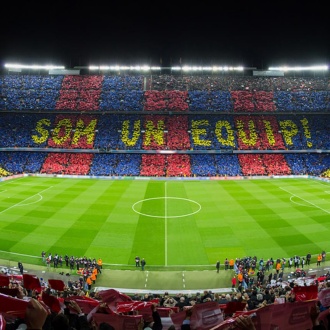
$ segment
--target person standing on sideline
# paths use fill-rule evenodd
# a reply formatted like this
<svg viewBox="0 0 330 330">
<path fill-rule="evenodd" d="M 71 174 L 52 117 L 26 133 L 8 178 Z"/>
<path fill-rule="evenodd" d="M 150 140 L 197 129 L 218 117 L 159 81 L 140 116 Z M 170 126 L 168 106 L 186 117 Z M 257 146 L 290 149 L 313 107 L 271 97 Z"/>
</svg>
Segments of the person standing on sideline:
<svg viewBox="0 0 330 330">
<path fill-rule="evenodd" d="M 301 268 L 303 269 L 305 264 L 305 260 L 304 256 L 301 260 Z"/>
<path fill-rule="evenodd" d="M 46 264 L 48 271 L 50 268 L 50 262 L 51 262 L 49 257 L 47 257 L 46 260 Z"/>
<path fill-rule="evenodd" d="M 21 274 L 22 275 L 23 275 L 24 269 L 23 264 L 20 262 L 18 262 L 18 267 Z"/>
<path fill-rule="evenodd" d="M 100 270 L 100 274 L 103 267 L 103 260 L 100 258 L 99 257 L 97 263 L 98 265 Z"/>
<path fill-rule="evenodd" d="M 142 257 L 141 264 L 141 269 L 144 270 L 146 263 L 145 259 L 143 258 Z"/>
<path fill-rule="evenodd" d="M 86 280 L 87 288 L 88 291 L 90 291 L 92 286 L 93 281 L 92 280 L 90 276 L 88 276 Z"/>
<path fill-rule="evenodd" d="M 322 258 L 322 254 L 319 254 L 317 257 L 317 266 L 320 266 L 321 264 Z"/>
<path fill-rule="evenodd" d="M 236 278 L 235 274 L 232 279 L 232 290 L 235 290 L 237 281 Z"/>
<path fill-rule="evenodd" d="M 229 268 L 229 261 L 226 257 L 224 264 L 225 266 L 225 270 L 228 270 Z"/>
<path fill-rule="evenodd" d="M 310 265 L 311 257 L 311 253 L 308 253 L 306 256 L 306 265 Z"/>
<path fill-rule="evenodd" d="M 135 260 L 136 267 L 140 267 L 140 258 L 141 257 L 137 256 L 136 255 Z"/>
<path fill-rule="evenodd" d="M 326 253 L 323 249 L 321 256 L 322 254 L 322 262 L 325 262 L 326 257 Z"/>
<path fill-rule="evenodd" d="M 220 262 L 219 259 L 216 263 L 216 267 L 217 273 L 219 273 L 220 267 Z"/>
<path fill-rule="evenodd" d="M 234 269 L 234 265 L 235 263 L 234 259 L 230 259 L 229 262 L 229 269 Z"/>
</svg>

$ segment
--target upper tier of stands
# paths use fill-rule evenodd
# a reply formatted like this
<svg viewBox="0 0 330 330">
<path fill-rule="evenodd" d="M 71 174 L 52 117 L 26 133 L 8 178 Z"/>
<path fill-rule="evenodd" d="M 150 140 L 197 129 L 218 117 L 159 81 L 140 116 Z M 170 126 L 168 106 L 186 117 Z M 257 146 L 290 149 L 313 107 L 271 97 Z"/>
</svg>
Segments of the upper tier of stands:
<svg viewBox="0 0 330 330">
<path fill-rule="evenodd" d="M 260 112 L 328 112 L 330 108 L 330 81 L 328 77 L 298 77 L 252 77 L 230 76 L 180 76 L 162 75 L 156 76 L 126 75 L 63 76 L 27 75 L 6 75 L 0 77 L 0 111 L 99 111 L 103 112 L 112 111 L 177 111 L 181 112 L 202 111 L 243 113 Z"/>
</svg>

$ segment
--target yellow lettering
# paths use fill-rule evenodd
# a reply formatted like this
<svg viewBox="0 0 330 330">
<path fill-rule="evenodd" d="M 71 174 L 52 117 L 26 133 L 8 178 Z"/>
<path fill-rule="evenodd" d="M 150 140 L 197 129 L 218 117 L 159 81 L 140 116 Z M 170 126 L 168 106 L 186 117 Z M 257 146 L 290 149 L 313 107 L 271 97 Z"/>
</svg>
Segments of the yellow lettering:
<svg viewBox="0 0 330 330">
<path fill-rule="evenodd" d="M 144 144 L 146 145 L 150 145 L 153 137 L 153 140 L 159 145 L 164 145 L 164 122 L 163 120 L 159 120 L 157 123 L 157 127 L 155 127 L 153 121 L 151 121 L 147 120 L 146 124 L 146 128 Z"/>
<path fill-rule="evenodd" d="M 122 125 L 121 138 L 122 142 L 126 145 L 128 146 L 132 146 L 136 145 L 140 135 L 140 127 L 141 125 L 140 120 L 138 120 L 134 121 L 133 128 L 133 132 L 134 133 L 130 134 L 129 130 L 130 122 L 129 120 L 125 120 Z M 128 137 L 131 135 L 132 137 L 133 138 Z"/>
<path fill-rule="evenodd" d="M 44 142 L 48 139 L 49 135 L 49 131 L 48 130 L 44 128 L 44 126 L 48 126 L 48 128 L 51 124 L 50 120 L 45 118 L 43 119 L 42 119 L 37 122 L 35 130 L 36 130 L 40 135 L 33 134 L 32 137 L 33 141 L 36 143 L 40 144 Z"/>
<path fill-rule="evenodd" d="M 91 120 L 87 126 L 85 126 L 85 124 L 83 120 L 82 119 L 78 119 L 73 137 L 72 142 L 73 145 L 77 145 L 79 143 L 79 139 L 84 136 L 86 136 L 87 144 L 92 144 L 94 140 L 95 134 L 95 128 L 97 123 L 96 119 Z"/>
<path fill-rule="evenodd" d="M 72 123 L 70 119 L 61 119 L 57 124 L 53 131 L 52 138 L 55 144 L 61 145 L 62 144 L 67 140 L 70 138 L 70 134 L 72 129 Z"/>
</svg>

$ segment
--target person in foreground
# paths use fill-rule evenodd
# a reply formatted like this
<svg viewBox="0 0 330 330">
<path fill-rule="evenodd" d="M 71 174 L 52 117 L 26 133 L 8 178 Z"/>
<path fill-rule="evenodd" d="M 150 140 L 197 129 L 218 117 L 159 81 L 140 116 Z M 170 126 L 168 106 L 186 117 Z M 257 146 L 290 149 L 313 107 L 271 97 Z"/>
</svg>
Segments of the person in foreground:
<svg viewBox="0 0 330 330">
<path fill-rule="evenodd" d="M 192 314 L 193 311 L 192 308 L 190 308 L 186 310 L 186 315 L 184 320 L 183 321 L 181 326 L 181 330 L 189 330 L 191 329 L 190 325 L 190 321 Z"/>
<path fill-rule="evenodd" d="M 152 313 L 152 317 L 153 321 L 151 322 L 145 322 L 144 330 L 162 330 L 163 328 L 162 321 L 160 316 L 157 310 L 157 306 L 156 304 L 152 304 L 151 307 Z"/>
<path fill-rule="evenodd" d="M 312 330 L 327 330 L 325 326 L 322 324 L 320 324 L 319 317 L 320 313 L 320 309 L 317 303 L 315 303 L 315 305 L 311 307 L 310 313 L 310 317 L 312 321 L 313 326 Z"/>
<path fill-rule="evenodd" d="M 27 330 L 42 330 L 43 327 L 48 315 L 48 313 L 44 306 L 37 300 L 35 299 L 31 299 L 27 307 L 26 311 L 25 320 L 27 328 Z"/>
<path fill-rule="evenodd" d="M 69 306 L 78 314 L 73 314 L 77 317 L 73 325 L 63 312 L 59 312 L 55 317 L 51 317 L 51 313 L 47 306 L 33 297 L 28 304 L 25 313 L 25 318 L 26 330 L 44 330 L 48 329 L 57 330 L 68 330 L 72 329 L 87 330 L 92 330 L 93 328 L 88 324 L 86 316 L 82 311 L 79 305 L 74 300 L 70 301 Z M 326 327 L 320 319 L 320 307 L 316 301 L 315 304 L 310 308 L 309 315 L 310 319 L 312 322 L 312 326 L 311 330 L 326 330 L 330 327 Z M 157 310 L 157 305 L 154 303 L 151 307 L 152 313 L 152 321 L 144 323 L 144 329 L 157 330 L 163 330 L 162 320 Z M 235 320 L 235 325 L 238 329 L 245 330 L 257 330 L 250 315 L 240 315 Z M 186 311 L 185 317 L 181 325 L 181 330 L 191 330 L 191 318 L 194 312 L 194 308 L 188 308 Z M 66 318 L 66 322 L 62 321 Z M 107 330 L 111 329 L 109 326 Z"/>
<path fill-rule="evenodd" d="M 256 329 L 250 316 L 239 315 L 235 320 L 235 323 L 238 328 L 242 330 L 256 330 Z"/>
</svg>

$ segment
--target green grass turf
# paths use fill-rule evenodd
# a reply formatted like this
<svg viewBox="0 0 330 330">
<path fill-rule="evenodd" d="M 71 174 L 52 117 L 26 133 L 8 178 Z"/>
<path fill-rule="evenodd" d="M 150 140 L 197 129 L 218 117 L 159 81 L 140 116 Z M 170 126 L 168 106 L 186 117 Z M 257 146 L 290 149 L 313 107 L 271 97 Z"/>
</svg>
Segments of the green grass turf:
<svg viewBox="0 0 330 330">
<path fill-rule="evenodd" d="M 134 259 L 136 255 L 146 258 L 148 270 L 191 270 L 214 269 L 217 259 L 223 266 L 224 259 L 256 255 L 260 258 L 291 257 L 296 254 L 304 256 L 309 252 L 315 255 L 323 250 L 329 251 L 330 224 L 329 217 L 330 186 L 326 182 L 304 178 L 288 179 L 228 180 L 213 181 L 209 180 L 115 180 L 39 177 L 24 177 L 0 183 L 0 258 L 15 260 L 19 259 L 29 263 L 41 263 L 40 256 L 42 250 L 63 255 L 85 256 L 93 258 L 103 258 L 104 266 L 114 269 L 135 269 Z"/>
</svg>

